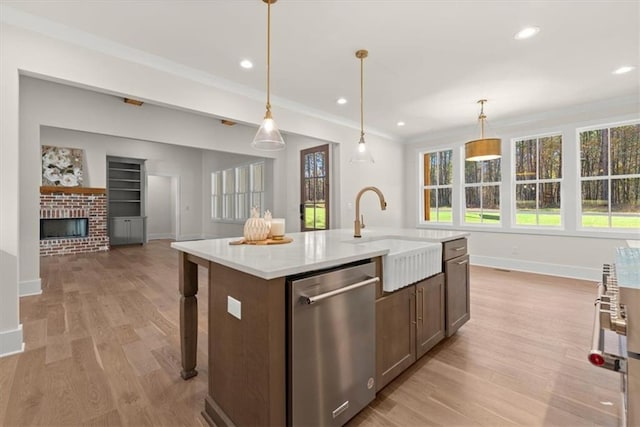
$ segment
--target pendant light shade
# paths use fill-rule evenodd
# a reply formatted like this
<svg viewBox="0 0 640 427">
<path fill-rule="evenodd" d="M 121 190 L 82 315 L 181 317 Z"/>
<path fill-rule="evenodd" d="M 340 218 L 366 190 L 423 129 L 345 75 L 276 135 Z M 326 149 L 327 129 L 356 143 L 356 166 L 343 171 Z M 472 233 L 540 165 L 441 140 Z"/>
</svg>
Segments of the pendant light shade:
<svg viewBox="0 0 640 427">
<path fill-rule="evenodd" d="M 363 49 L 358 51 L 354 54 L 360 61 L 360 87 L 361 91 L 360 102 L 360 122 L 361 126 L 360 139 L 357 147 L 350 159 L 350 163 L 374 163 L 374 160 L 369 150 L 367 149 L 364 137 L 364 126 L 363 91 L 364 82 L 363 61 L 368 55 L 368 51 Z"/>
<path fill-rule="evenodd" d="M 285 148 L 285 143 L 275 122 L 272 118 L 270 110 L 267 110 L 267 113 L 254 138 L 252 145 L 255 149 L 266 151 L 276 151 Z"/>
<path fill-rule="evenodd" d="M 501 157 L 501 140 L 498 138 L 485 138 L 484 133 L 484 128 L 486 117 L 483 110 L 484 105 L 487 101 L 486 99 L 482 99 L 477 102 L 481 104 L 481 111 L 478 119 L 481 124 L 481 138 L 467 142 L 465 145 L 465 161 L 480 161 L 497 159 Z"/>
<path fill-rule="evenodd" d="M 285 143 L 275 122 L 272 117 L 270 101 L 270 7 L 278 0 L 263 0 L 264 3 L 267 3 L 268 10 L 267 17 L 267 90 L 266 111 L 264 119 L 255 136 L 251 146 L 256 149 L 266 151 L 273 151 L 280 150 L 285 148 Z"/>
</svg>

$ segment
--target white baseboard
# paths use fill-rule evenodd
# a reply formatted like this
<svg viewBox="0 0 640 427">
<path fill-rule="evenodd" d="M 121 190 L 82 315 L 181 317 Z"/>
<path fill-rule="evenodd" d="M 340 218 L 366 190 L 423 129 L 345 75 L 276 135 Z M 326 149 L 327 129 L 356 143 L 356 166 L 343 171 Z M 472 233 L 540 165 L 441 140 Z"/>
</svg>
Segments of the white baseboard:
<svg viewBox="0 0 640 427">
<path fill-rule="evenodd" d="M 218 235 L 214 234 L 205 234 L 201 237 L 204 239 L 213 239 L 224 238 L 225 236 Z"/>
<path fill-rule="evenodd" d="M 175 234 L 173 233 L 150 233 L 152 234 L 148 234 L 148 240 L 171 239 L 175 239 Z"/>
<path fill-rule="evenodd" d="M 23 340 L 23 335 L 22 324 L 20 324 L 17 329 L 6 331 L 0 332 L 0 357 L 7 356 L 23 352 L 25 346 Z"/>
<path fill-rule="evenodd" d="M 597 268 L 591 268 L 575 266 L 535 262 L 521 260 L 491 257 L 484 256 L 470 255 L 470 261 L 472 265 L 484 266 L 489 267 L 541 274 L 572 278 L 586 280 L 597 281 L 601 280 L 601 270 Z"/>
<path fill-rule="evenodd" d="M 203 239 L 203 235 L 201 234 L 188 234 L 184 235 L 179 235 L 177 241 L 182 241 L 197 240 L 201 240 Z"/>
<path fill-rule="evenodd" d="M 39 278 L 35 280 L 25 281 L 21 281 L 19 284 L 19 296 L 22 297 L 42 294 L 41 279 Z"/>
</svg>

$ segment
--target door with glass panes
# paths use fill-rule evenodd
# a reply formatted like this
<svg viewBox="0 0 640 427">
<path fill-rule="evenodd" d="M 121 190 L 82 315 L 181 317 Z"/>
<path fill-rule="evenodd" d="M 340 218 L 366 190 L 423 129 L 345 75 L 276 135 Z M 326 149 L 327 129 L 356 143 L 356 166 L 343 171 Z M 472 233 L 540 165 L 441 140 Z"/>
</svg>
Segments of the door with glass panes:
<svg viewBox="0 0 640 427">
<path fill-rule="evenodd" d="M 300 155 L 301 173 L 301 196 L 300 209 L 301 231 L 322 230 L 330 229 L 329 180 L 329 145 L 324 145 L 318 147 L 302 150 Z"/>
</svg>

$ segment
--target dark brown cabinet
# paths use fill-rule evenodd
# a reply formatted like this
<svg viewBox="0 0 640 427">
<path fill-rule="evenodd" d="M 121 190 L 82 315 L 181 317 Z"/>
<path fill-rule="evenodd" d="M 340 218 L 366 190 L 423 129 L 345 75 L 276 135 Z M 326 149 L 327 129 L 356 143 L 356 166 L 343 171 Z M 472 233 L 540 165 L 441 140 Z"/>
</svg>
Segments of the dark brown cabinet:
<svg viewBox="0 0 640 427">
<path fill-rule="evenodd" d="M 380 390 L 403 371 L 414 363 L 416 359 L 416 320 L 415 286 L 411 285 L 378 299 L 376 305 L 376 391 Z"/>
<path fill-rule="evenodd" d="M 381 389 L 444 338 L 445 334 L 445 297 L 444 274 L 437 275 L 384 296 L 376 301 L 376 352 L 377 390 Z"/>
<path fill-rule="evenodd" d="M 470 302 L 469 257 L 467 254 L 467 243 L 466 239 L 460 239 L 445 243 L 443 254 L 443 258 L 444 270 L 446 278 L 446 336 L 448 337 L 452 335 L 465 323 L 470 319 Z"/>
<path fill-rule="evenodd" d="M 460 327 L 470 319 L 469 278 L 469 257 L 467 253 L 467 239 L 463 238 L 443 243 L 443 272 L 391 293 L 384 293 L 381 282 L 377 290 L 376 313 L 376 391 L 380 390 L 446 337 L 453 335 Z M 382 277 L 382 264 L 378 258 L 377 276 Z"/>
<path fill-rule="evenodd" d="M 420 358 L 445 337 L 445 283 L 444 274 L 439 274 L 415 284 L 416 290 L 416 359 Z"/>
</svg>

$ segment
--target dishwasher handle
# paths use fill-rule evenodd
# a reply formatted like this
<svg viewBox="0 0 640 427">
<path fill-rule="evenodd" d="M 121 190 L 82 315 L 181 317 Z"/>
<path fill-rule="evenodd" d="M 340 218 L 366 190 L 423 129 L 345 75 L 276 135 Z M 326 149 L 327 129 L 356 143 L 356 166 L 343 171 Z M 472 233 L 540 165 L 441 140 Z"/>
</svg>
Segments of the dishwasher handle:
<svg viewBox="0 0 640 427">
<path fill-rule="evenodd" d="M 350 285 L 328 292 L 314 296 L 310 297 L 306 296 L 301 296 L 300 298 L 303 303 L 310 305 L 322 300 L 365 286 L 370 284 L 379 282 L 381 280 L 377 277 L 375 277 Z"/>
</svg>

